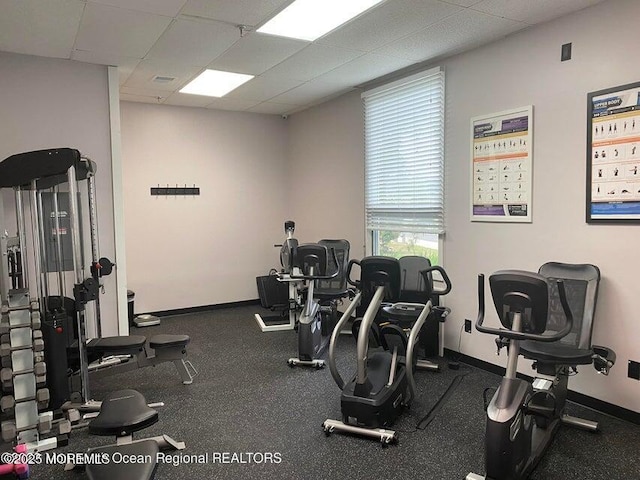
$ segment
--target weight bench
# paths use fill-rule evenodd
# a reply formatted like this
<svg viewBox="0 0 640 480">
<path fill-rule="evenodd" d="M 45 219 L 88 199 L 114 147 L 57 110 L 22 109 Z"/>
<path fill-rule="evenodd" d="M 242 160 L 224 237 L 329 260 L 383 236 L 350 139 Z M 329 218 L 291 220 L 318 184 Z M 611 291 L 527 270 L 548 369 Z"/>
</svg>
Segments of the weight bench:
<svg viewBox="0 0 640 480">
<path fill-rule="evenodd" d="M 138 440 L 133 440 L 133 433 L 155 424 L 158 420 L 158 412 L 148 406 L 143 395 L 137 391 L 128 389 L 112 392 L 103 400 L 99 414 L 88 424 L 89 434 L 103 436 L 116 436 L 116 444 L 103 447 L 92 448 L 87 451 L 87 458 L 112 459 L 116 453 L 122 458 L 138 458 L 146 461 L 138 463 L 118 463 L 110 461 L 94 463 L 86 465 L 66 464 L 65 470 L 79 469 L 84 468 L 90 480 L 112 480 L 129 479 L 150 480 L 154 478 L 157 465 L 157 455 L 160 450 L 183 450 L 185 446 L 184 442 L 179 442 L 166 435 Z"/>
<path fill-rule="evenodd" d="M 190 342 L 190 337 L 186 335 L 178 335 L 158 334 L 150 337 L 148 341 L 146 337 L 139 335 L 106 337 L 89 340 L 86 345 L 88 358 L 93 360 L 88 369 L 92 377 L 100 377 L 150 366 L 155 366 L 165 362 L 172 362 L 176 367 L 183 384 L 191 384 L 197 371 L 187 357 L 186 345 Z"/>
</svg>

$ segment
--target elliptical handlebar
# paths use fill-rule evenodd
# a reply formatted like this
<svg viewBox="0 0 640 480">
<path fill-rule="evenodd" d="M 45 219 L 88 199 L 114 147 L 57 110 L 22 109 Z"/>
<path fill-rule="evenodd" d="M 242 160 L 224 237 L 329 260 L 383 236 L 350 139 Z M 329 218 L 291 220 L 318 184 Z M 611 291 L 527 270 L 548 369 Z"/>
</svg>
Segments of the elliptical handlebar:
<svg viewBox="0 0 640 480">
<path fill-rule="evenodd" d="M 573 317 L 566 296 L 564 282 L 561 278 L 556 280 L 560 300 L 566 320 L 565 324 L 562 330 L 554 334 L 549 335 L 519 332 L 503 328 L 496 328 L 483 326 L 485 313 L 484 274 L 478 274 L 478 298 L 479 310 L 476 322 L 476 329 L 483 333 L 497 335 L 504 338 L 519 340 L 531 340 L 545 342 L 551 342 L 558 341 L 569 333 L 573 325 Z"/>
<path fill-rule="evenodd" d="M 446 295 L 451 292 L 452 286 L 451 281 L 443 267 L 436 265 L 431 266 L 419 272 L 423 277 L 426 285 L 429 285 L 428 274 L 433 271 L 437 271 L 441 274 L 442 278 L 445 283 L 445 289 L 443 290 L 432 291 L 430 294 L 440 296 Z"/>
<path fill-rule="evenodd" d="M 347 269 L 347 274 L 346 276 L 348 284 L 352 285 L 353 286 L 357 289 L 359 290 L 361 285 L 360 280 L 352 280 L 351 277 L 351 272 L 353 265 L 357 265 L 359 266 L 361 265 L 359 260 L 357 260 L 353 259 L 349 261 Z"/>
</svg>

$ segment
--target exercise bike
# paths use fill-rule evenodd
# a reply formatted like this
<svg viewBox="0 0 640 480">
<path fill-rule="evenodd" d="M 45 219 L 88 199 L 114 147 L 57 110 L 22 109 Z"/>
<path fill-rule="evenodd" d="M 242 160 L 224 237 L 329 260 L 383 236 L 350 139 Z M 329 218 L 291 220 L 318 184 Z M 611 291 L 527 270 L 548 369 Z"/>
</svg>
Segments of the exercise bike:
<svg viewBox="0 0 640 480">
<path fill-rule="evenodd" d="M 479 311 L 476 326 L 478 331 L 499 336 L 496 340 L 498 354 L 503 347 L 508 347 L 508 361 L 505 375 L 487 408 L 485 447 L 486 476 L 469 473 L 466 480 L 522 480 L 527 479 L 542 457 L 562 423 L 597 432 L 598 423 L 565 415 L 568 375 L 577 372 L 577 365 L 593 363 L 597 371 L 606 375 L 615 362 L 615 352 L 605 347 L 591 346 L 591 332 L 600 275 L 596 266 L 547 263 L 541 267 L 538 273 L 510 270 L 495 272 L 489 279 L 493 300 L 503 328 L 484 327 L 484 275 L 478 276 L 478 291 Z M 549 376 L 535 379 L 532 383 L 516 378 L 518 358 L 521 354 L 534 361 L 534 367 L 540 375 Z"/>
<path fill-rule="evenodd" d="M 329 263 L 329 253 L 326 245 L 316 244 L 306 244 L 295 247 L 292 264 L 302 274 L 290 274 L 289 279 L 308 282 L 305 301 L 298 323 L 298 358 L 289 358 L 287 362 L 290 367 L 299 366 L 310 366 L 318 369 L 323 368 L 325 364 L 324 360 L 318 358 L 326 348 L 335 324 L 331 325 L 332 315 L 323 315 L 320 299 L 314 297 L 315 281 L 328 281 L 338 276 L 339 271 L 337 267 L 332 273 L 327 274 Z M 333 265 L 339 266 L 335 251 L 331 249 Z"/>
<path fill-rule="evenodd" d="M 404 408 L 410 406 L 415 396 L 416 387 L 413 373 L 415 365 L 414 351 L 420 331 L 432 311 L 432 300 L 427 301 L 419 310 L 407 340 L 402 328 L 398 333 L 403 339 L 400 345 L 394 345 L 392 349 L 384 348 L 384 341 L 375 325 L 375 320 L 380 318 L 383 302 L 389 302 L 389 308 L 399 300 L 401 285 L 401 270 L 399 260 L 389 257 L 374 256 L 364 258 L 360 262 L 353 260 L 349 262 L 348 277 L 354 265 L 360 265 L 359 291 L 345 311 L 333 332 L 329 348 L 329 363 L 331 374 L 342 392 L 341 401 L 342 421 L 328 419 L 322 424 L 326 435 L 336 431 L 361 435 L 378 439 L 384 447 L 397 441 L 397 433 L 389 428 L 402 412 Z M 335 350 L 339 332 L 361 302 L 366 309 L 359 325 L 357 333 L 357 373 L 346 383 L 337 370 Z M 445 293 L 452 288 L 445 271 L 439 266 L 432 266 L 422 273 L 426 275 L 435 270 L 440 272 L 447 285 Z M 372 336 L 377 344 L 383 347 L 369 352 L 369 344 Z M 411 308 L 415 311 L 416 304 L 411 304 Z"/>
</svg>

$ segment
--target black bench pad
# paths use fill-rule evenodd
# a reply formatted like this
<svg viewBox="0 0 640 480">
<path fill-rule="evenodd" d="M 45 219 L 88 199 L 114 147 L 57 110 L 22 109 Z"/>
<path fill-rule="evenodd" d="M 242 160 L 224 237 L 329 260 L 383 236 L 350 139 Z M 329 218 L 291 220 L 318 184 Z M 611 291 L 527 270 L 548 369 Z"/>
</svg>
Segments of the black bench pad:
<svg viewBox="0 0 640 480">
<path fill-rule="evenodd" d="M 87 344 L 87 353 L 110 354 L 126 354 L 137 351 L 141 351 L 143 349 L 146 342 L 146 337 L 138 335 L 134 335 L 130 336 L 116 336 L 99 338 L 90 340 Z"/>
<path fill-rule="evenodd" d="M 97 417 L 90 422 L 88 428 L 90 434 L 105 436 L 117 436 L 128 435 L 132 433 L 143 429 L 159 421 L 157 411 L 149 407 L 144 396 L 135 390 L 128 389 L 112 392 L 103 400 L 100 411 Z"/>
<path fill-rule="evenodd" d="M 176 347 L 183 347 L 187 345 L 190 341 L 190 337 L 187 335 L 177 335 L 161 334 L 157 334 L 152 336 L 149 340 L 149 344 L 151 348 L 156 349 Z"/>
<path fill-rule="evenodd" d="M 142 455 L 151 460 L 147 463 L 115 463 L 95 464 L 87 465 L 86 470 L 87 475 L 90 480 L 127 480 L 131 479 L 142 480 L 150 480 L 154 477 L 157 465 L 156 461 L 159 450 L 158 444 L 152 440 L 145 440 L 126 445 L 102 447 L 91 450 L 91 453 L 105 453 L 111 458 L 117 452 L 124 455 L 137 457 Z"/>
</svg>

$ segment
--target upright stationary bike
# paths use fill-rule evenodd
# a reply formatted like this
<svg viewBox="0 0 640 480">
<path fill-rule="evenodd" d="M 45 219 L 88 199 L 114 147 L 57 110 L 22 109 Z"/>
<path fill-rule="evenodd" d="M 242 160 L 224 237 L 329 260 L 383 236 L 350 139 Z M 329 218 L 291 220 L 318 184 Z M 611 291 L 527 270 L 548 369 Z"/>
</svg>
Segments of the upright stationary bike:
<svg viewBox="0 0 640 480">
<path fill-rule="evenodd" d="M 338 268 L 328 275 L 329 259 L 329 253 L 326 245 L 316 244 L 305 244 L 296 246 L 293 257 L 293 266 L 299 270 L 302 274 L 291 274 L 290 279 L 307 281 L 306 299 L 298 323 L 298 358 L 289 358 L 287 362 L 290 367 L 299 366 L 309 366 L 317 368 L 323 368 L 325 364 L 324 360 L 318 359 L 328 344 L 334 325 L 326 325 L 325 322 L 331 322 L 331 316 L 324 316 L 321 307 L 320 300 L 314 297 L 315 282 L 319 280 L 330 280 L 338 275 Z M 333 265 L 339 265 L 335 252 L 332 248 L 331 253 L 333 260 Z"/>
<path fill-rule="evenodd" d="M 522 480 L 528 478 L 551 442 L 556 431 L 562 423 L 597 432 L 597 423 L 564 414 L 569 374 L 577 371 L 577 365 L 593 363 L 597 371 L 606 375 L 615 362 L 615 354 L 611 349 L 591 345 L 591 331 L 600 274 L 596 266 L 547 263 L 541 267 L 538 273 L 510 270 L 495 272 L 489 279 L 493 300 L 503 328 L 484 327 L 484 276 L 479 274 L 478 283 L 479 312 L 476 327 L 481 332 L 497 335 L 498 353 L 503 346 L 508 346 L 508 362 L 505 376 L 487 408 L 485 448 L 486 476 L 469 473 L 466 480 Z M 539 375 L 548 376 L 537 378 L 532 383 L 516 378 L 518 358 L 521 354 L 534 361 L 534 367 Z"/>
</svg>

